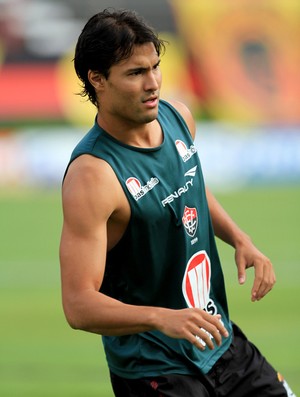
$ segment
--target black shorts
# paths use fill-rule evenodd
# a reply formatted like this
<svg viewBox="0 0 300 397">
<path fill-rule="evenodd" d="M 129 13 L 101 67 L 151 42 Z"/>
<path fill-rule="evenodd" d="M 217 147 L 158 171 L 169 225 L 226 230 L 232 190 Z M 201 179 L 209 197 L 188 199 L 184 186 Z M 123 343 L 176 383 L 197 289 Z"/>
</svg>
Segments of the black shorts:
<svg viewBox="0 0 300 397">
<path fill-rule="evenodd" d="M 250 343 L 240 329 L 233 323 L 234 338 L 230 347 L 206 375 L 200 374 L 198 376 L 180 375 L 176 374 L 159 376 L 153 378 L 131 379 L 125 379 L 111 373 L 111 383 L 116 397 L 219 397 L 223 396 L 230 397 L 296 397 L 283 379 L 266 360 L 252 343 Z"/>
</svg>

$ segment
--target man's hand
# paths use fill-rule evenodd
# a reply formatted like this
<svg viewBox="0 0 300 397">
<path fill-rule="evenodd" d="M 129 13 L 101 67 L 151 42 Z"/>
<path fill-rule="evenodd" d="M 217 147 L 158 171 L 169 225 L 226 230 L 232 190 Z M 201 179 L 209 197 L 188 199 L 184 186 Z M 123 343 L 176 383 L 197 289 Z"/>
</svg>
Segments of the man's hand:
<svg viewBox="0 0 300 397">
<path fill-rule="evenodd" d="M 238 271 L 238 279 L 240 284 L 244 284 L 246 280 L 246 269 L 253 267 L 255 272 L 253 286 L 251 292 L 251 301 L 258 301 L 266 295 L 273 287 L 276 281 L 275 275 L 271 261 L 256 248 L 249 238 L 248 242 L 244 242 L 236 247 L 235 256 L 235 260 L 237 265 Z"/>
<path fill-rule="evenodd" d="M 159 309 L 158 325 L 155 327 L 168 336 L 177 339 L 181 338 L 187 340 L 199 349 L 204 350 L 206 346 L 213 351 L 214 345 L 212 338 L 214 339 L 216 344 L 220 346 L 222 342 L 222 336 L 228 337 L 228 333 L 223 324 L 220 315 L 212 315 L 200 309 L 189 308 L 189 309 L 174 310 L 166 309 Z"/>
</svg>

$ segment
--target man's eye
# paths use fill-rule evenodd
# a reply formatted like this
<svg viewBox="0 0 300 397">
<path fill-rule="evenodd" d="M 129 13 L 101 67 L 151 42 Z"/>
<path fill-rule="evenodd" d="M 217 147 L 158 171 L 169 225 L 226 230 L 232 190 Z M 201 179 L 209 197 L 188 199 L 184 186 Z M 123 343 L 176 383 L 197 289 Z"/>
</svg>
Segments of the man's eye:
<svg viewBox="0 0 300 397">
<path fill-rule="evenodd" d="M 140 75 L 142 73 L 141 70 L 137 70 L 133 72 L 130 74 L 135 76 L 136 75 Z"/>
</svg>

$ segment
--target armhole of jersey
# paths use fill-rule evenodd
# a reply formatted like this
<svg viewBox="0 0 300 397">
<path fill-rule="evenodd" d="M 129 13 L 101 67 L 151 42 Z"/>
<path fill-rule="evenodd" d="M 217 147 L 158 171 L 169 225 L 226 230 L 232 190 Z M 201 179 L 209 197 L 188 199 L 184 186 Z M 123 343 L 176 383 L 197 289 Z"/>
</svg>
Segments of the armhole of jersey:
<svg viewBox="0 0 300 397">
<path fill-rule="evenodd" d="M 72 157 L 71 155 L 71 158 L 68 164 L 67 165 L 67 166 L 62 179 L 62 186 L 64 182 L 70 166 L 76 158 L 80 157 L 82 155 L 86 153 L 81 153 L 83 154 L 77 154 L 79 155 Z"/>
<path fill-rule="evenodd" d="M 161 102 L 165 105 L 177 116 L 184 126 L 190 137 L 193 142 L 193 138 L 190 130 L 184 118 L 178 110 L 170 103 L 164 100 L 161 100 Z"/>
<path fill-rule="evenodd" d="M 85 145 L 84 149 L 78 150 L 77 151 L 78 148 L 82 143 L 95 127 L 94 125 L 88 132 L 78 143 L 71 154 L 71 156 L 68 164 L 67 165 L 65 172 L 63 176 L 62 183 L 63 184 L 70 166 L 73 162 L 75 160 L 79 157 L 85 154 L 89 154 L 93 156 L 92 151 L 91 149 L 88 149 Z M 94 143 L 93 148 L 95 144 L 96 143 Z"/>
</svg>

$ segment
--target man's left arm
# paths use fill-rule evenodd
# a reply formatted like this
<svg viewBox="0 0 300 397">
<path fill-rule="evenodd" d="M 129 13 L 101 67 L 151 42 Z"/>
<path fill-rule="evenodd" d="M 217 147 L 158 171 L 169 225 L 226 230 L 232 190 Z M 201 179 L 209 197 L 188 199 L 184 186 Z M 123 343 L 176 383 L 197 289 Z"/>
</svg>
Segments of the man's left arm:
<svg viewBox="0 0 300 397">
<path fill-rule="evenodd" d="M 206 193 L 210 212 L 213 224 L 215 235 L 222 240 L 235 248 L 235 259 L 238 271 L 238 279 L 240 284 L 244 284 L 246 280 L 246 269 L 250 267 L 254 267 L 255 271 L 254 283 L 251 292 L 251 301 L 257 301 L 264 297 L 272 288 L 276 280 L 272 264 L 269 259 L 258 250 L 252 242 L 249 236 L 240 229 L 222 207 L 210 191 L 206 188 Z M 196 124 L 190 111 L 183 103 L 176 101 L 171 101 L 171 103 L 183 117 L 186 122 L 193 139 L 195 139 L 196 131 Z"/>
<path fill-rule="evenodd" d="M 235 259 L 238 271 L 238 279 L 240 284 L 244 284 L 246 280 L 246 269 L 254 266 L 255 272 L 255 276 L 253 286 L 251 292 L 251 301 L 257 301 L 264 297 L 272 288 L 274 285 L 276 280 L 275 275 L 271 261 L 266 256 L 260 252 L 252 242 L 249 236 L 241 230 L 222 207 L 210 191 L 206 187 L 206 193 L 215 235 L 228 244 L 235 248 Z"/>
</svg>

